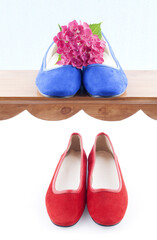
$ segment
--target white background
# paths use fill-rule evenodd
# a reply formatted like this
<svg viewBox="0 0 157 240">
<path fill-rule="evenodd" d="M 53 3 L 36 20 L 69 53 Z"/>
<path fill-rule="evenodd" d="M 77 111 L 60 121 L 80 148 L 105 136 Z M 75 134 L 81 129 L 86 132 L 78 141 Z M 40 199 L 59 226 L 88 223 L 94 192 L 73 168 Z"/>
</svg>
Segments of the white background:
<svg viewBox="0 0 157 240">
<path fill-rule="evenodd" d="M 59 31 L 58 24 L 63 25 L 74 19 L 85 21 L 89 23 L 94 23 L 103 22 L 102 29 L 107 38 L 110 42 L 120 62 L 124 69 L 156 69 L 157 59 L 157 30 L 156 26 L 157 20 L 157 0 L 133 0 L 129 1 L 123 0 L 25 0 L 0 0 L 0 69 L 37 69 L 40 67 L 42 58 L 46 50 L 52 41 L 54 35 Z"/>
<path fill-rule="evenodd" d="M 75 239 L 86 238 L 90 239 L 101 238 L 110 240 L 115 239 L 127 240 L 147 238 L 156 238 L 157 190 L 156 184 L 157 180 L 157 156 L 156 152 L 157 138 L 157 121 L 151 119 L 141 111 L 125 120 L 112 122 L 97 120 L 81 111 L 71 118 L 67 120 L 50 122 L 37 119 L 26 111 L 11 119 L 0 122 L 0 239 L 8 240 L 13 239 L 19 240 L 32 239 Z M 157 17 L 156 13 L 157 5 L 156 1 L 137 0 L 133 1 L 115 0 L 83 0 L 75 1 L 29 0 L 25 1 L 21 0 L 0 0 L 0 69 L 39 69 L 41 61 L 46 49 L 51 42 L 54 34 L 58 31 L 57 24 L 65 24 L 74 19 L 86 21 L 90 23 L 103 21 L 103 30 L 110 42 L 120 62 L 124 69 L 157 69 L 157 31 L 156 27 Z M 75 226 L 68 228 L 61 228 L 52 224 L 47 214 L 45 206 L 45 195 L 54 171 L 60 157 L 67 145 L 71 132 L 81 132 L 87 156 L 92 146 L 95 136 L 100 131 L 106 132 L 110 137 L 118 157 L 128 191 L 129 199 L 129 205 L 125 216 L 121 223 L 113 227 L 102 227 L 93 222 L 86 209 L 81 219 Z"/>
</svg>

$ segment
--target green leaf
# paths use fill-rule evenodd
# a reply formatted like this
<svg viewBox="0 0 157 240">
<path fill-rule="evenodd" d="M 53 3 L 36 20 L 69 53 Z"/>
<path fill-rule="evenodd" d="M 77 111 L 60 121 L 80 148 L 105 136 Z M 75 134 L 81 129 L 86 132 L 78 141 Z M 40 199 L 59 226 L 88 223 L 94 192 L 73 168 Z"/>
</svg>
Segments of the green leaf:
<svg viewBox="0 0 157 240">
<path fill-rule="evenodd" d="M 59 54 L 58 59 L 59 62 L 61 59 L 61 54 Z"/>
<path fill-rule="evenodd" d="M 58 26 L 60 30 L 61 32 L 62 30 L 62 29 L 59 23 Z"/>
<path fill-rule="evenodd" d="M 89 26 L 93 34 L 98 36 L 100 40 L 102 38 L 101 27 L 102 21 L 101 23 L 95 24 L 89 24 Z"/>
<path fill-rule="evenodd" d="M 61 54 L 59 54 L 58 59 L 55 65 L 57 64 L 57 62 L 61 60 Z"/>
</svg>

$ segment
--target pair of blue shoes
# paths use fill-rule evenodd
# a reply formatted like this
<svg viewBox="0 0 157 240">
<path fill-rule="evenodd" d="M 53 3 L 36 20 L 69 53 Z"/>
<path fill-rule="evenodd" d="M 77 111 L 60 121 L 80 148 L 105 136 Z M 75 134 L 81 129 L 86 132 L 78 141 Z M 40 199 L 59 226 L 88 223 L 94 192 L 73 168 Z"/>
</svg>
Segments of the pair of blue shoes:
<svg viewBox="0 0 157 240">
<path fill-rule="evenodd" d="M 103 34 L 102 34 L 106 44 L 104 55 L 104 60 L 103 64 L 92 64 L 85 67 L 81 70 L 76 68 L 71 65 L 65 65 L 61 66 L 56 64 L 58 58 L 57 49 L 57 45 L 53 42 L 48 49 L 43 59 L 42 65 L 36 79 L 36 85 L 40 93 L 45 96 L 50 97 L 69 97 L 73 96 L 78 92 L 81 87 L 82 83 L 88 94 L 94 97 L 111 97 L 118 96 L 124 93 L 128 85 L 128 81 L 126 76 L 118 61 L 115 56 L 111 47 L 109 43 Z"/>
</svg>

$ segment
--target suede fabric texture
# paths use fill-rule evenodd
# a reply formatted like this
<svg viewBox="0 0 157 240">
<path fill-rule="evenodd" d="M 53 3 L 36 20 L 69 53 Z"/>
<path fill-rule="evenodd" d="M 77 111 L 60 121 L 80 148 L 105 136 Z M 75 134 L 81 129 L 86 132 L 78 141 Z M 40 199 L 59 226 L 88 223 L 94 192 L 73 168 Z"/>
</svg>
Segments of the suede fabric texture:
<svg viewBox="0 0 157 240">
<path fill-rule="evenodd" d="M 110 97 L 120 95 L 124 92 L 125 92 L 127 86 L 127 82 L 125 74 L 121 69 L 119 70 L 111 68 L 112 67 L 104 66 L 99 64 L 95 65 L 89 65 L 88 67 L 84 68 L 84 70 L 83 77 L 84 75 L 83 82 L 85 88 L 90 95 L 95 96 L 106 97 Z"/>
<path fill-rule="evenodd" d="M 95 161 L 95 154 L 94 145 L 93 147 L 88 158 L 88 178 L 87 199 L 87 207 L 90 215 L 95 222 L 101 225 L 110 226 L 114 225 L 120 222 L 124 216 L 125 213 L 127 208 L 128 202 L 128 196 L 125 184 L 122 175 L 119 164 L 118 162 L 118 169 L 120 174 L 121 182 L 121 186 L 119 190 L 117 191 L 113 191 L 109 189 L 93 189 L 91 185 L 92 175 L 92 169 L 94 165 Z"/>
<path fill-rule="evenodd" d="M 43 95 L 51 97 L 69 97 L 75 95 L 80 88 L 81 84 L 81 70 L 73 67 L 74 66 L 68 65 L 59 67 L 54 69 L 48 70 L 45 69 L 46 65 L 46 59 L 48 51 L 52 44 L 51 45 L 48 49 L 43 59 L 42 65 L 40 70 L 36 78 L 36 85 L 40 93 Z"/>
<path fill-rule="evenodd" d="M 128 82 L 127 78 L 124 72 L 115 56 L 113 51 L 109 43 L 103 33 L 102 34 L 103 36 L 108 45 L 110 52 L 117 66 L 117 68 L 115 68 L 101 64 L 95 64 L 87 65 L 89 66 L 83 68 L 83 82 L 84 86 L 87 91 L 91 96 L 100 97 L 110 97 L 120 95 L 125 92 L 126 88 L 127 88 Z"/>
<path fill-rule="evenodd" d="M 57 191 L 57 194 L 53 189 L 52 185 L 53 186 L 55 179 L 56 174 L 59 168 L 60 162 L 61 160 L 62 162 L 62 156 L 57 166 L 54 174 L 48 189 L 46 195 L 45 201 L 48 214 L 52 222 L 57 225 L 62 226 L 69 226 L 73 225 L 79 220 L 83 213 L 85 207 L 86 199 L 86 173 L 87 159 L 84 149 L 83 151 L 83 156 L 81 160 L 81 168 L 80 181 L 80 185 L 78 190 L 64 190 L 63 192 Z"/>
</svg>

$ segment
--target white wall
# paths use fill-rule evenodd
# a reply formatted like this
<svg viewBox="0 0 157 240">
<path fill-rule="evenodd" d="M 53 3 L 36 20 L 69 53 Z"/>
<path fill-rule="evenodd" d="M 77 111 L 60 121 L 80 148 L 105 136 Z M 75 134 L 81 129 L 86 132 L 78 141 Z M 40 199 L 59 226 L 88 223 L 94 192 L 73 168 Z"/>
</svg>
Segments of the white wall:
<svg viewBox="0 0 157 240">
<path fill-rule="evenodd" d="M 124 69 L 157 69 L 157 14 L 157 0 L 134 0 L 130 1 L 122 0 L 41 0 L 29 0 L 25 1 L 21 0 L 0 0 L 0 69 L 39 69 L 44 54 L 54 35 L 58 30 L 58 23 L 62 24 L 66 24 L 73 19 L 85 21 L 90 23 L 103 21 L 102 27 L 105 34 L 112 46 L 120 62 Z"/>
</svg>

